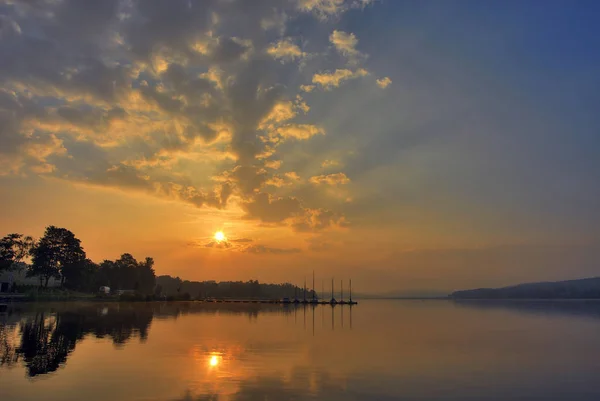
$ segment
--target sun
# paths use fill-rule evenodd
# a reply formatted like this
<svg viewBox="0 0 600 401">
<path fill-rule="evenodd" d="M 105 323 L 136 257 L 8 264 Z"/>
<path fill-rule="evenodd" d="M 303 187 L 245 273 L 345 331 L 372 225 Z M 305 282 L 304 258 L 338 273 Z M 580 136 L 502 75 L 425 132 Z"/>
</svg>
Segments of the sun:
<svg viewBox="0 0 600 401">
<path fill-rule="evenodd" d="M 217 242 L 221 242 L 226 241 L 226 237 L 222 231 L 219 231 L 214 234 L 214 238 Z"/>
<path fill-rule="evenodd" d="M 219 364 L 219 360 L 218 356 L 214 355 L 209 359 L 209 365 L 212 367 L 214 367 L 218 365 Z"/>
</svg>

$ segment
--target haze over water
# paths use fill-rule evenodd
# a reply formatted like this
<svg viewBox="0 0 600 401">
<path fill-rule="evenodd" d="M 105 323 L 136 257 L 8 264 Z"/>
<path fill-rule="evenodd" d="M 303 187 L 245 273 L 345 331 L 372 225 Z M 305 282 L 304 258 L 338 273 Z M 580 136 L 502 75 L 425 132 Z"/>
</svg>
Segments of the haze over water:
<svg viewBox="0 0 600 401">
<path fill-rule="evenodd" d="M 280 305 L 175 303 L 171 304 L 53 304 L 19 305 L 0 318 L 0 339 L 2 362 L 0 369 L 0 400 L 168 400 L 427 400 L 600 400 L 600 358 L 600 302 L 519 302 L 383 301 L 362 301 L 358 306 L 285 307 Z"/>
</svg>

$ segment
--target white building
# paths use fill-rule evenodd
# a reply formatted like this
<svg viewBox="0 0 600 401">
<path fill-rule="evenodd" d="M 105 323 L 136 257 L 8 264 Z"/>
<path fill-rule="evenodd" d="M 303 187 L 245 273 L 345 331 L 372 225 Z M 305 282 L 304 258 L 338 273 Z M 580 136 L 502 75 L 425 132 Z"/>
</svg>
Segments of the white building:
<svg viewBox="0 0 600 401">
<path fill-rule="evenodd" d="M 18 269 L 11 271 L 4 271 L 0 272 L 0 292 L 10 292 L 10 291 L 14 282 L 19 286 L 21 285 L 36 286 L 44 285 L 44 280 L 40 281 L 40 277 L 26 277 L 26 269 Z M 48 287 L 56 287 L 60 286 L 60 280 L 50 278 L 48 282 Z"/>
</svg>

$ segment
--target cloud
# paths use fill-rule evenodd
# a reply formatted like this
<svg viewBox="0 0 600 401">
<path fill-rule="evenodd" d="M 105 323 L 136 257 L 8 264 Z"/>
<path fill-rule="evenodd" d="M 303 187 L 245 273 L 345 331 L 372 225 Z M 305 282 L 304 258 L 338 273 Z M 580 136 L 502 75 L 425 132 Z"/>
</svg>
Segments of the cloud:
<svg viewBox="0 0 600 401">
<path fill-rule="evenodd" d="M 211 236 L 210 238 L 206 238 L 194 240 L 189 242 L 188 245 L 192 247 L 208 248 L 212 248 L 230 250 L 240 250 L 246 246 L 245 245 L 254 241 L 250 238 L 229 239 L 222 241 L 216 241 Z"/>
<path fill-rule="evenodd" d="M 237 243 L 246 243 L 253 242 L 253 240 L 249 238 L 241 238 L 239 239 L 234 239 L 230 240 L 230 242 Z"/>
<path fill-rule="evenodd" d="M 326 20 L 332 17 L 337 16 L 350 9 L 361 9 L 372 3 L 374 0 L 297 0 L 297 6 L 299 10 L 312 13 L 322 20 Z"/>
<path fill-rule="evenodd" d="M 376 84 L 381 88 L 384 89 L 388 87 L 392 82 L 392 80 L 388 77 L 384 77 L 376 80 Z"/>
<path fill-rule="evenodd" d="M 277 128 L 274 134 L 279 137 L 285 139 L 290 139 L 305 140 L 310 138 L 316 135 L 323 135 L 324 133 L 323 129 L 311 124 L 289 124 Z"/>
<path fill-rule="evenodd" d="M 276 170 L 280 168 L 283 163 L 281 160 L 266 160 L 264 164 L 265 168 L 270 168 Z"/>
<path fill-rule="evenodd" d="M 255 244 L 257 245 L 251 245 L 240 250 L 243 252 L 257 254 L 273 254 L 277 255 L 288 254 L 300 253 L 302 251 L 297 248 L 277 248 L 261 245 Z"/>
<path fill-rule="evenodd" d="M 292 221 L 292 227 L 298 231 L 315 232 L 335 228 L 345 228 L 349 226 L 349 223 L 343 215 L 334 211 L 323 209 L 306 209 L 305 213 Z"/>
<path fill-rule="evenodd" d="M 273 197 L 266 193 L 261 193 L 257 195 L 252 200 L 242 204 L 242 208 L 246 211 L 246 217 L 260 220 L 269 223 L 280 223 L 289 218 L 303 214 L 304 210 L 301 205 L 300 201 L 296 198 L 290 197 L 281 198 Z"/>
<path fill-rule="evenodd" d="M 322 17 L 326 17 L 332 15 L 340 13 L 345 10 L 345 0 L 298 0 L 298 8 L 303 11 L 308 12 L 313 12 Z"/>
<path fill-rule="evenodd" d="M 341 163 L 339 161 L 335 160 L 331 160 L 327 159 L 322 162 L 321 165 L 322 168 L 327 168 L 331 167 L 340 166 Z"/>
<path fill-rule="evenodd" d="M 296 248 L 281 248 L 273 247 L 262 244 L 252 244 L 253 240 L 249 238 L 243 238 L 224 241 L 216 241 L 212 239 L 205 240 L 193 241 L 189 243 L 190 246 L 197 247 L 216 249 L 255 254 L 271 254 L 278 255 L 300 253 L 302 249 Z"/>
<path fill-rule="evenodd" d="M 333 211 L 320 208 L 315 209 L 311 208 L 304 208 L 299 199 L 292 197 L 275 197 L 266 193 L 259 193 L 251 200 L 242 204 L 242 208 L 246 211 L 245 219 L 255 219 L 266 223 L 278 225 L 287 225 L 297 231 L 314 232 L 338 228 L 345 228 L 350 225 L 343 214 Z"/>
<path fill-rule="evenodd" d="M 232 170 L 224 172 L 218 179 L 232 184 L 244 195 L 249 195 L 258 190 L 264 185 L 268 178 L 269 174 L 264 168 L 258 166 L 238 165 L 233 168 Z"/>
<path fill-rule="evenodd" d="M 289 179 L 293 181 L 301 181 L 301 177 L 295 172 L 288 172 L 284 173 L 284 176 Z"/>
<path fill-rule="evenodd" d="M 333 72 L 329 72 L 317 73 L 313 75 L 312 82 L 313 83 L 318 85 L 326 90 L 329 90 L 336 87 L 339 87 L 342 82 L 349 80 L 355 79 L 369 75 L 368 71 L 363 68 L 359 68 L 358 70 L 352 71 L 348 69 L 337 69 Z"/>
<path fill-rule="evenodd" d="M 8 2 L 0 19 L 0 54 L 11 54 L 0 61 L 0 175 L 42 175 L 82 185 L 131 191 L 200 207 L 222 209 L 238 203 L 248 217 L 267 223 L 293 224 L 292 219 L 308 220 L 321 205 L 311 203 L 308 209 L 299 196 L 278 197 L 264 193 L 266 185 L 295 193 L 301 180 L 297 172 L 278 172 L 290 150 L 283 142 L 307 141 L 326 132 L 312 118 L 309 104 L 300 96 L 317 88 L 329 89 L 369 73 L 364 69 L 336 69 L 338 60 L 330 60 L 327 55 L 328 39 L 345 55 L 356 55 L 356 37 L 326 25 L 321 36 L 310 39 L 311 53 L 304 52 L 305 39 L 287 24 L 316 16 L 318 25 L 337 22 L 328 18 L 367 4 L 356 0 L 331 0 L 255 1 L 250 8 L 245 1 L 153 1 L 59 1 Z M 310 63 L 326 72 L 304 71 Z M 309 74 L 314 74 L 312 84 L 300 85 Z M 301 67 L 287 61 L 303 61 Z"/>
<path fill-rule="evenodd" d="M 257 128 L 264 130 L 271 130 L 275 127 L 281 123 L 294 118 L 298 113 L 298 106 L 291 101 L 287 100 L 285 101 L 281 101 L 275 104 L 272 109 L 263 119 L 259 124 Z"/>
<path fill-rule="evenodd" d="M 306 240 L 309 245 L 308 249 L 315 252 L 321 252 L 329 250 L 333 248 L 333 244 L 329 241 L 325 240 L 320 236 L 316 237 L 313 236 L 306 239 Z"/>
<path fill-rule="evenodd" d="M 300 47 L 293 42 L 291 38 L 285 38 L 269 46 L 266 51 L 270 55 L 276 59 L 283 61 L 292 61 L 296 59 L 300 59 L 305 57 L 307 55 L 300 48 Z"/>
<path fill-rule="evenodd" d="M 18 23 L 7 16 L 3 15 L 0 15 L 0 39 L 5 38 L 11 36 L 17 36 L 21 34 L 21 29 Z"/>
<path fill-rule="evenodd" d="M 291 186 L 301 181 L 300 176 L 295 172 L 287 172 L 282 175 L 275 175 L 266 182 L 266 185 L 272 185 L 270 186 L 280 187 Z"/>
<path fill-rule="evenodd" d="M 233 247 L 232 246 L 229 242 L 225 241 L 211 241 L 204 245 L 204 247 L 210 248 L 223 249 L 230 249 Z"/>
<path fill-rule="evenodd" d="M 329 39 L 339 53 L 348 58 L 351 62 L 355 63 L 359 59 L 365 57 L 356 48 L 358 41 L 357 37 L 352 33 L 347 33 L 343 31 L 334 30 L 330 36 Z"/>
<path fill-rule="evenodd" d="M 309 179 L 310 182 L 314 184 L 342 185 L 347 184 L 351 181 L 345 174 L 340 172 L 341 173 L 336 173 L 325 175 L 314 176 Z"/>
</svg>

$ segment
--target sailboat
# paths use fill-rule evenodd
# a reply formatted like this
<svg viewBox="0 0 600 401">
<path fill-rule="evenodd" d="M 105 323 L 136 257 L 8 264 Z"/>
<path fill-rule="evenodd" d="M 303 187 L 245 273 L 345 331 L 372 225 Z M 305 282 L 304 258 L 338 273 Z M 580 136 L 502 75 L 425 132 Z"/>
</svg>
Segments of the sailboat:
<svg viewBox="0 0 600 401">
<path fill-rule="evenodd" d="M 332 280 L 332 286 L 331 297 L 330 304 L 333 305 L 337 304 L 337 302 L 335 298 L 334 297 L 334 288 L 333 277 Z"/>
<path fill-rule="evenodd" d="M 349 299 L 348 304 L 351 305 L 356 305 L 357 303 L 357 302 L 352 300 L 352 292 L 351 279 L 349 279 L 350 290 L 349 291 Z"/>
<path fill-rule="evenodd" d="M 316 294 L 315 285 L 315 280 L 314 269 L 313 271 L 313 276 L 312 293 L 312 297 L 310 301 L 311 304 L 318 304 L 319 302 Z"/>
<path fill-rule="evenodd" d="M 341 280 L 341 294 L 339 304 L 346 304 L 346 303 L 343 298 L 343 280 Z"/>
<path fill-rule="evenodd" d="M 304 279 L 303 297 L 302 304 L 307 304 L 308 302 L 306 296 L 306 289 L 307 291 L 306 284 L 306 279 Z"/>
</svg>

